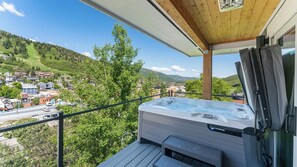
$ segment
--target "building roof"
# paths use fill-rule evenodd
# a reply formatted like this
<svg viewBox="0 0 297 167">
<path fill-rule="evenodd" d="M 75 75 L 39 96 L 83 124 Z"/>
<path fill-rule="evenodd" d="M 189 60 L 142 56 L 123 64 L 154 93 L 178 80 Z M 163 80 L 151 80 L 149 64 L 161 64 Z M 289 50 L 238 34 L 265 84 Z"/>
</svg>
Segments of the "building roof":
<svg viewBox="0 0 297 167">
<path fill-rule="evenodd" d="M 276 7 L 280 4 L 281 0 L 265 0 L 257 1 L 245 0 L 242 8 L 230 11 L 220 12 L 219 7 L 218 0 L 131 0 L 127 1 L 119 0 L 82 0 L 82 1 L 107 14 L 149 35 L 189 56 L 195 56 L 200 55 L 205 51 L 210 49 L 210 45 L 219 45 L 219 48 L 212 47 L 213 50 L 225 50 L 217 53 L 226 52 L 236 52 L 233 50 L 226 50 L 226 47 L 232 48 L 237 47 L 248 47 L 255 44 L 255 39 L 263 30 L 273 13 Z M 227 43 L 232 45 L 221 45 Z M 233 43 L 240 41 L 242 43 Z"/>
<path fill-rule="evenodd" d="M 6 76 L 11 76 L 11 73 L 7 72 L 3 74 Z"/>
<path fill-rule="evenodd" d="M 37 86 L 32 84 L 22 84 L 22 88 L 24 89 L 25 88 L 37 88 Z"/>
</svg>

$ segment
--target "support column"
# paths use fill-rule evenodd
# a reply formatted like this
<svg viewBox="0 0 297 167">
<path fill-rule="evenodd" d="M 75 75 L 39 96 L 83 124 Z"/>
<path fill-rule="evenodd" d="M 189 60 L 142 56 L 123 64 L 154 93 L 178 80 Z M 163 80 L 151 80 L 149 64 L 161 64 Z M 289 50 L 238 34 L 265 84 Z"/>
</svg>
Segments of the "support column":
<svg viewBox="0 0 297 167">
<path fill-rule="evenodd" d="M 202 98 L 207 100 L 211 100 L 212 98 L 212 52 L 211 47 L 209 47 L 210 49 L 206 52 L 208 53 L 203 54 L 203 94 Z"/>
</svg>

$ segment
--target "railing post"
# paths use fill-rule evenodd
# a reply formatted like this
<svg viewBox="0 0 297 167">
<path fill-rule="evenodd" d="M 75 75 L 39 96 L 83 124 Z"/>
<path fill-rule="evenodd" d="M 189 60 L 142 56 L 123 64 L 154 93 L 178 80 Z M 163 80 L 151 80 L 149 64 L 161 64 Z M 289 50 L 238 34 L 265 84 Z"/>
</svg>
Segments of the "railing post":
<svg viewBox="0 0 297 167">
<path fill-rule="evenodd" d="M 57 162 L 57 166 L 59 167 L 63 167 L 63 150 L 64 150 L 63 146 L 63 142 L 64 120 L 64 114 L 63 112 L 59 112 L 58 126 L 58 130 L 57 135 L 58 135 L 58 139 L 57 148 L 58 146 L 57 153 L 58 157 Z"/>
</svg>

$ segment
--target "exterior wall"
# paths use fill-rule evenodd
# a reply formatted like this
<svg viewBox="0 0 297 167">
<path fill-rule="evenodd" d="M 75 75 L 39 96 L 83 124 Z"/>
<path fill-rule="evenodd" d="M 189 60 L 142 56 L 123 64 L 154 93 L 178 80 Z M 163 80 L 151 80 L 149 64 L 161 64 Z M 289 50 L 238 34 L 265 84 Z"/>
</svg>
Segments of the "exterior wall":
<svg viewBox="0 0 297 167">
<path fill-rule="evenodd" d="M 12 76 L 6 76 L 6 77 L 5 81 L 8 82 L 13 82 L 14 81 L 14 77 Z"/>
<path fill-rule="evenodd" d="M 46 85 L 46 89 L 53 89 L 54 87 L 54 83 L 52 82 L 48 82 Z"/>
<path fill-rule="evenodd" d="M 38 85 L 40 90 L 45 90 L 46 88 L 46 83 L 42 82 L 38 83 Z"/>
<path fill-rule="evenodd" d="M 22 88 L 22 92 L 30 94 L 37 94 L 38 90 L 37 92 L 37 88 Z"/>
<path fill-rule="evenodd" d="M 53 101 L 55 100 L 51 97 L 45 98 L 47 97 L 41 97 L 39 100 L 39 104 L 46 104 L 48 102 L 52 102 L 50 103 L 55 104 L 51 101 Z"/>
</svg>

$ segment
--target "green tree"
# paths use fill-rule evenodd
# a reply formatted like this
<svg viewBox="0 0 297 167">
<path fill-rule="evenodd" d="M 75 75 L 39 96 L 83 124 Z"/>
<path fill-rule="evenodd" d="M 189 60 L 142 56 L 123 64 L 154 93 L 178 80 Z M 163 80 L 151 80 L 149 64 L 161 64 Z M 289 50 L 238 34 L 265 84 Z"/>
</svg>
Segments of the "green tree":
<svg viewBox="0 0 297 167">
<path fill-rule="evenodd" d="M 152 96 L 150 95 L 154 94 L 154 88 L 157 84 L 156 74 L 151 72 L 151 74 L 150 72 L 145 80 L 144 78 L 141 85 L 142 85 L 140 92 L 140 95 L 144 97 L 147 96 Z"/>
<path fill-rule="evenodd" d="M 203 88 L 202 90 L 203 86 L 202 88 L 203 85 L 202 76 L 201 74 L 199 79 L 191 80 L 187 80 L 185 84 L 185 88 L 188 93 L 194 93 L 192 94 L 188 94 L 187 96 L 191 98 L 202 98 Z"/>
<path fill-rule="evenodd" d="M 9 166 L 14 167 L 23 166 L 27 166 L 28 164 L 28 160 L 26 159 L 26 155 L 19 146 L 12 147 L 5 145 L 1 143 L 0 144 L 0 166 Z"/>
<path fill-rule="evenodd" d="M 8 49 L 12 47 L 12 42 L 8 39 L 7 39 L 3 41 L 3 47 L 6 49 Z"/>
<path fill-rule="evenodd" d="M 190 93 L 195 93 L 193 94 L 186 95 L 189 97 L 194 98 L 202 98 L 203 88 L 203 81 L 202 74 L 199 79 L 193 80 L 189 80 L 185 82 L 186 91 Z M 230 83 L 227 82 L 222 79 L 215 77 L 213 77 L 212 82 L 212 94 L 215 95 L 230 95 L 232 87 L 231 87 Z M 225 97 L 213 96 L 213 100 L 226 101 L 231 101 L 231 98 Z M 199 95 L 196 95 L 197 94 Z"/>
<path fill-rule="evenodd" d="M 33 104 L 35 105 L 39 105 L 39 98 L 34 98 L 32 101 Z"/>
<path fill-rule="evenodd" d="M 60 86 L 58 84 L 54 84 L 54 89 L 60 89 Z"/>
<path fill-rule="evenodd" d="M 22 90 L 22 84 L 19 82 L 14 82 L 12 85 L 16 88 Z"/>
<path fill-rule="evenodd" d="M 14 108 L 23 108 L 24 107 L 22 102 L 17 102 L 14 106 Z"/>
<path fill-rule="evenodd" d="M 163 93 L 167 93 L 167 88 L 166 90 L 167 86 L 166 83 L 162 82 L 160 88 L 160 93 L 162 94 L 161 97 L 165 97 L 168 96 L 164 94 L 163 96 Z"/>
<path fill-rule="evenodd" d="M 18 149 L 8 150 L 8 152 L 11 152 L 11 156 L 7 156 L 2 162 L 1 157 L 2 149 L 0 144 L 0 152 L 1 150 L 0 157 L 1 155 L 0 162 L 1 166 L 16 166 L 14 167 L 21 166 L 56 166 L 56 154 L 57 150 L 56 143 L 56 139 L 57 137 L 55 128 L 51 128 L 46 124 L 40 124 L 36 125 L 11 131 L 4 133 L 4 136 L 8 138 L 17 138 L 18 143 L 24 148 Z M 36 119 L 29 118 L 25 118 L 17 121 L 12 124 L 24 124 L 24 123 L 36 121 Z"/>
<path fill-rule="evenodd" d="M 215 77 L 214 77 L 212 81 L 212 91 L 213 95 L 229 95 L 231 94 L 231 90 L 232 88 L 230 84 L 230 83 L 227 82 L 222 79 Z M 213 98 L 214 100 L 225 101 L 231 101 L 232 99 L 227 97 L 223 97 L 215 96 Z"/>
<path fill-rule="evenodd" d="M 14 98 L 19 99 L 21 98 L 20 93 L 21 93 L 21 89 L 20 89 L 13 87 L 11 88 L 9 89 L 11 89 L 10 92 L 9 96 L 7 97 L 9 98 L 16 99 Z"/>
<path fill-rule="evenodd" d="M 73 86 L 75 91 L 69 91 L 63 90 L 61 97 L 69 101 L 81 104 L 74 108 L 64 107 L 60 108 L 66 113 L 74 112 L 86 108 L 92 108 L 128 100 L 136 97 L 137 93 L 137 85 L 139 78 L 139 72 L 143 63 L 135 60 L 138 50 L 133 47 L 125 29 L 119 25 L 115 25 L 112 34 L 114 37 L 114 44 L 107 44 L 101 47 L 95 46 L 94 51 L 95 60 L 89 59 L 84 62 L 81 72 L 75 76 Z M 136 139 L 137 121 L 137 108 L 139 103 L 136 102 L 132 104 L 127 104 L 103 110 L 96 113 L 90 113 L 73 119 L 65 126 L 72 127 L 71 133 L 65 135 L 66 149 L 74 153 L 79 152 L 81 156 L 77 156 L 73 154 L 69 154 L 66 161 L 70 161 L 78 166 L 93 166 L 103 161 Z"/>
<path fill-rule="evenodd" d="M 10 97 L 11 90 L 10 87 L 9 87 L 5 85 L 1 87 L 1 93 L 0 91 L 1 95 L 2 96 L 8 98 Z"/>
</svg>

